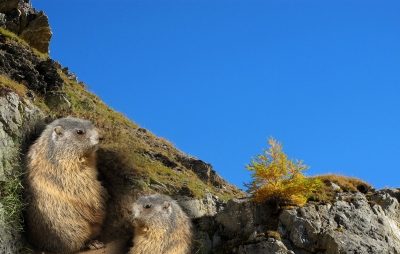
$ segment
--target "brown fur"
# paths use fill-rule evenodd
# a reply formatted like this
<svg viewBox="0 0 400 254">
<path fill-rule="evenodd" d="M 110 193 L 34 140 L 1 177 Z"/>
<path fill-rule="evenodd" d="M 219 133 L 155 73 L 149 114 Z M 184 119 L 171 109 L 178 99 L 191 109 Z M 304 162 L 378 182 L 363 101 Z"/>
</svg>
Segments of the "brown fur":
<svg viewBox="0 0 400 254">
<path fill-rule="evenodd" d="M 133 204 L 132 211 L 132 216 L 135 227 L 135 231 L 133 241 L 134 245 L 128 254 L 186 254 L 191 253 L 192 241 L 192 225 L 190 220 L 177 203 L 170 197 L 158 194 L 146 196 L 141 197 Z"/>
<path fill-rule="evenodd" d="M 31 244 L 43 250 L 67 253 L 79 251 L 95 237 L 99 236 L 105 215 L 107 192 L 98 179 L 98 171 L 96 167 L 96 153 L 101 135 L 90 121 L 68 117 L 59 119 L 48 125 L 39 138 L 30 148 L 27 157 L 26 191 L 28 204 L 26 210 L 27 236 Z"/>
</svg>

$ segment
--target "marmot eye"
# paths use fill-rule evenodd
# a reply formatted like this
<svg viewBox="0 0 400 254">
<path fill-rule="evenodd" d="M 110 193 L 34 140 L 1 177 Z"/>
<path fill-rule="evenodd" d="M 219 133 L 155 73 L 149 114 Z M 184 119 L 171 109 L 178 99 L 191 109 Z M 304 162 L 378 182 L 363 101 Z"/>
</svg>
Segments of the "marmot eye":
<svg viewBox="0 0 400 254">
<path fill-rule="evenodd" d="M 144 205 L 144 208 L 148 209 L 152 207 L 152 204 L 148 204 Z"/>
<path fill-rule="evenodd" d="M 84 131 L 82 130 L 76 130 L 76 133 L 79 135 L 83 135 L 84 133 Z"/>
</svg>

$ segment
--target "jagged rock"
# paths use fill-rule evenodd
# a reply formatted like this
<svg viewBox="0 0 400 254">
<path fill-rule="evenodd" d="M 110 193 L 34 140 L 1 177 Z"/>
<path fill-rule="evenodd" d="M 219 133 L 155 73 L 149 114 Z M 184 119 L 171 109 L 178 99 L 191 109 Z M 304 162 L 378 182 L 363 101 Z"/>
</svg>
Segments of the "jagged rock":
<svg viewBox="0 0 400 254">
<path fill-rule="evenodd" d="M 175 198 L 183 209 L 188 215 L 191 219 L 199 218 L 205 216 L 213 216 L 224 209 L 225 203 L 224 201 L 220 199 L 216 196 L 210 193 L 209 193 L 202 199 L 193 199 L 189 197 L 185 196 L 176 196 Z"/>
<path fill-rule="evenodd" d="M 2 27 L 18 35 L 32 47 L 42 53 L 49 53 L 49 48 L 50 40 L 52 36 L 52 32 L 49 23 L 48 18 L 43 11 L 38 12 L 33 8 L 28 0 L 2 0 L 0 3 L 0 13 L 2 13 L 1 22 Z"/>
<path fill-rule="evenodd" d="M 30 48 L 13 41 L 8 41 L 4 35 L 0 34 L 0 73 L 9 77 L 19 83 L 25 84 L 29 88 L 37 92 L 44 94 L 48 91 L 57 91 L 61 89 L 63 85 L 63 81 L 58 72 L 56 71 L 60 64 L 50 59 L 43 59 L 35 54 Z"/>
<path fill-rule="evenodd" d="M 280 217 L 281 227 L 279 231 L 284 234 L 282 237 L 288 238 L 295 249 L 309 251 L 304 253 L 311 253 L 320 252 L 328 254 L 347 253 L 400 253 L 400 239 L 398 235 L 399 229 L 395 226 L 390 225 L 400 223 L 386 216 L 385 212 L 381 206 L 373 203 L 370 205 L 364 195 L 360 193 L 342 193 L 338 195 L 338 201 L 332 204 L 322 205 L 311 205 L 304 207 L 283 211 Z"/>
<path fill-rule="evenodd" d="M 379 191 L 387 193 L 391 196 L 395 198 L 400 202 L 400 188 L 393 188 L 391 189 L 383 189 Z"/>
<path fill-rule="evenodd" d="M 28 23 L 25 29 L 20 32 L 19 36 L 28 43 L 28 44 L 42 53 L 49 53 L 49 48 L 50 40 L 52 36 L 52 32 L 50 28 L 48 18 L 45 13 L 41 11 L 35 15 L 32 21 Z"/>
<path fill-rule="evenodd" d="M 263 203 L 256 203 L 251 201 L 247 198 L 241 199 L 237 199 L 235 198 L 228 201 L 224 210 L 223 210 L 217 214 L 215 219 L 217 223 L 221 224 L 223 228 L 222 232 L 230 234 L 234 233 L 239 235 L 243 235 L 248 237 L 255 231 L 260 232 L 265 231 L 264 225 L 265 225 L 272 213 L 271 209 L 267 204 Z"/>
<path fill-rule="evenodd" d="M 177 159 L 180 163 L 186 167 L 192 169 L 203 182 L 212 184 L 213 185 L 218 187 L 222 187 L 226 185 L 227 182 L 223 179 L 212 169 L 212 165 L 205 162 L 194 157 L 185 155 L 183 156 L 178 156 Z"/>
<path fill-rule="evenodd" d="M 0 3 L 0 12 L 3 13 L 7 13 L 14 9 L 16 9 L 18 7 L 20 0 L 1 0 Z"/>
<path fill-rule="evenodd" d="M 27 149 L 27 145 L 32 137 L 41 132 L 44 125 L 42 121 L 44 117 L 42 112 L 28 100 L 20 98 L 16 93 L 11 92 L 0 98 L 0 182 L 9 181 L 20 169 L 21 162 L 20 153 Z M 17 229 L 17 224 L 5 221 L 5 210 L 0 202 L 0 253 L 18 253 L 18 246 L 21 244 L 20 239 L 20 233 Z"/>
</svg>

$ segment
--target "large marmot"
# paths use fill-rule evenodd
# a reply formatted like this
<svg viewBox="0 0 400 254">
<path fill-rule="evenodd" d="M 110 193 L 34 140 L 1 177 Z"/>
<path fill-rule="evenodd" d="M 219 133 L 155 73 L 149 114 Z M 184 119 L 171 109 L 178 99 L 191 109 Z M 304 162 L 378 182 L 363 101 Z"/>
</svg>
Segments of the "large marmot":
<svg viewBox="0 0 400 254">
<path fill-rule="evenodd" d="M 27 225 L 27 236 L 30 243 L 43 250 L 67 253 L 76 252 L 86 247 L 95 248 L 104 247 L 103 244 L 93 239 L 100 234 L 102 224 L 105 219 L 107 192 L 98 179 L 98 171 L 96 167 L 96 153 L 102 136 L 90 121 L 70 117 L 56 120 L 48 125 L 36 142 L 31 146 L 27 155 L 26 191 L 27 205 L 25 217 Z"/>
<path fill-rule="evenodd" d="M 129 254 L 184 254 L 191 253 L 192 241 L 192 225 L 190 220 L 178 204 L 174 200 L 167 196 L 159 194 L 139 197 L 132 207 L 132 218 L 134 222 L 135 229 L 133 241 L 134 245 L 129 252 Z"/>
</svg>

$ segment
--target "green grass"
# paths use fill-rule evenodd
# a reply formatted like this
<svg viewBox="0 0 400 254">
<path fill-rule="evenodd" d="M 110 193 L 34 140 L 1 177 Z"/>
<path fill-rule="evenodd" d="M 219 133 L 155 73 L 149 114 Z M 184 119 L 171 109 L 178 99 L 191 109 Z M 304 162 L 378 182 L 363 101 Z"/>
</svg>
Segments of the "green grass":
<svg viewBox="0 0 400 254">
<path fill-rule="evenodd" d="M 25 204 L 22 197 L 23 187 L 21 180 L 23 173 L 21 172 L 17 172 L 13 174 L 8 173 L 6 176 L 7 180 L 8 181 L 0 182 L 0 202 L 3 206 L 5 213 L 5 219 L 6 225 L 11 225 L 15 229 L 22 232 L 22 220 L 21 214 L 25 206 Z"/>
</svg>

